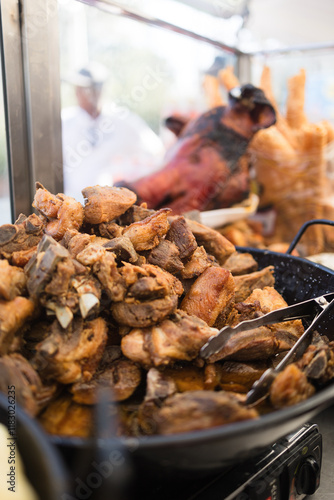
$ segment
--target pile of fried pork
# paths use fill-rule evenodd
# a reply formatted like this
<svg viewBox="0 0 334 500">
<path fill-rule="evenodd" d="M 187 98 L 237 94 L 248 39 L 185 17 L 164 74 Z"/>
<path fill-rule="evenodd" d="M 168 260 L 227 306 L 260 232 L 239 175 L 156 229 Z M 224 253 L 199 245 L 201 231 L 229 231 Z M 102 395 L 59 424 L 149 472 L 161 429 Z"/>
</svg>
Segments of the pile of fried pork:
<svg viewBox="0 0 334 500">
<path fill-rule="evenodd" d="M 245 405 L 246 393 L 267 368 L 274 366 L 295 343 L 304 331 L 301 319 L 262 327 L 234 335 L 221 350 L 205 362 L 200 356 L 200 348 L 225 325 L 236 325 L 241 321 L 254 318 L 287 305 L 275 288 L 274 267 L 270 266 L 260 270 L 251 254 L 237 252 L 233 244 L 220 233 L 182 215 L 172 215 L 170 209 L 150 210 L 144 204 L 136 206 L 136 195 L 126 188 L 94 186 L 83 189 L 84 205 L 63 194 L 54 195 L 37 182 L 33 206 L 38 214 L 21 215 L 14 224 L 0 226 L 0 391 L 7 393 L 8 386 L 15 386 L 17 402 L 32 416 L 36 416 L 49 434 L 89 437 L 94 429 L 94 411 L 101 395 L 107 396 L 111 416 L 117 407 L 118 433 L 124 435 L 170 434 L 208 428 L 242 420 L 258 418 L 263 413 L 294 404 L 307 398 L 334 377 L 334 343 L 315 333 L 312 343 L 300 360 L 291 364 L 275 379 L 266 402 L 253 409 Z"/>
</svg>

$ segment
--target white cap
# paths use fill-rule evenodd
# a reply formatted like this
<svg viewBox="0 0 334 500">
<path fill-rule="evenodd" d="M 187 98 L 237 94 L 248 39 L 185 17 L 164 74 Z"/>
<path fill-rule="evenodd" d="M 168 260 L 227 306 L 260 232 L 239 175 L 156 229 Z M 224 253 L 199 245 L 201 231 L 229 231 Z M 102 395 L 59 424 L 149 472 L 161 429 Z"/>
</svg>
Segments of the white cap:
<svg viewBox="0 0 334 500">
<path fill-rule="evenodd" d="M 94 61 L 89 63 L 78 70 L 72 75 L 65 80 L 74 85 L 82 87 L 87 87 L 102 86 L 109 77 L 109 72 L 105 66 L 100 63 Z"/>
</svg>

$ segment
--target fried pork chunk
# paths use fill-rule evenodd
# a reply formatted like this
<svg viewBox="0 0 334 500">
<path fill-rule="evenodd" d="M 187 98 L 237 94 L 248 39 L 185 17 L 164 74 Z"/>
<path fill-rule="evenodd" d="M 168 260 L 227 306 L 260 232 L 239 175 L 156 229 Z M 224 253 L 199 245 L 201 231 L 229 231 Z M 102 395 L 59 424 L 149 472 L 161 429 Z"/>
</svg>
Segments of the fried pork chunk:
<svg viewBox="0 0 334 500">
<path fill-rule="evenodd" d="M 106 186 L 93 186 L 82 189 L 82 193 L 85 199 L 84 214 L 85 222 L 92 224 L 100 224 L 114 219 L 120 216 L 134 204 L 137 198 L 135 193 L 125 188 L 112 187 Z"/>
<path fill-rule="evenodd" d="M 24 297 L 18 296 L 9 301 L 0 300 L 0 355 L 6 354 L 15 348 L 15 336 L 16 334 L 22 337 L 27 322 L 33 317 L 36 307 L 33 301 Z"/>
<path fill-rule="evenodd" d="M 296 362 L 297 367 L 300 368 L 311 381 L 318 386 L 324 385 L 325 384 L 334 377 L 334 342 L 329 342 L 327 338 L 323 336 L 321 337 L 315 332 L 313 335 L 312 344 L 307 349 L 300 360 Z"/>
<path fill-rule="evenodd" d="M 275 282 L 274 273 L 274 266 L 268 266 L 262 270 L 239 276 L 234 276 L 235 288 L 235 302 L 241 302 L 246 300 L 253 290 L 257 288 L 261 289 L 267 286 L 273 287 Z"/>
<path fill-rule="evenodd" d="M 242 253 L 235 251 L 237 252 L 232 253 L 224 263 L 223 267 L 231 272 L 233 276 L 238 276 L 251 273 L 257 271 L 258 267 L 258 264 L 250 253 Z"/>
<path fill-rule="evenodd" d="M 186 219 L 182 216 L 174 217 L 171 223 L 170 228 L 165 238 L 175 244 L 179 251 L 179 255 L 181 260 L 187 261 L 191 256 L 196 249 L 197 245 L 196 239 L 190 228 L 188 226 Z"/>
<path fill-rule="evenodd" d="M 219 352 L 214 354 L 209 358 L 211 362 L 224 359 L 239 361 L 264 360 L 269 358 L 280 352 L 287 351 L 292 347 L 302 334 L 304 330 L 301 320 L 294 320 L 285 322 L 262 326 L 257 328 L 237 333 L 228 339 Z M 286 302 L 280 294 L 272 287 L 264 287 L 264 289 L 255 289 L 246 301 L 235 306 L 240 313 L 235 316 L 232 321 L 233 311 L 229 322 L 233 327 L 242 321 L 255 318 L 274 310 L 287 306 Z"/>
<path fill-rule="evenodd" d="M 36 346 L 36 353 L 31 362 L 34 366 L 44 378 L 56 380 L 63 384 L 70 384 L 79 381 L 83 381 L 90 380 L 94 375 L 103 355 L 107 340 L 107 325 L 104 319 L 98 318 L 85 322 L 80 318 L 76 318 L 65 331 L 56 321 L 52 323 L 49 336 Z"/>
<path fill-rule="evenodd" d="M 119 270 L 128 287 L 127 291 L 127 295 L 124 301 L 112 304 L 111 308 L 113 316 L 119 324 L 134 327 L 148 327 L 162 320 L 176 309 L 178 304 L 178 298 L 183 292 L 183 288 L 181 283 L 176 277 L 160 268 L 151 264 L 144 264 L 141 266 L 133 266 L 129 263 Z"/>
<path fill-rule="evenodd" d="M 160 323 L 147 328 L 134 329 L 128 334 L 123 337 L 121 343 L 122 352 L 127 358 L 139 363 L 145 367 L 167 365 L 178 360 L 182 360 L 191 361 L 197 357 L 200 349 L 207 341 L 210 337 L 216 334 L 217 330 L 208 326 L 204 321 L 194 316 L 189 316 L 185 311 L 177 310 L 174 314 Z"/>
<path fill-rule="evenodd" d="M 270 366 L 269 363 L 261 361 L 249 362 L 224 361 L 224 363 L 207 364 L 205 367 L 204 380 L 204 388 L 214 390 L 221 389 L 228 391 L 243 393 L 249 392 L 254 382 L 258 380 L 264 372 Z"/>
<path fill-rule="evenodd" d="M 207 268 L 211 267 L 214 263 L 213 259 L 209 256 L 203 246 L 201 246 L 196 248 L 189 261 L 185 265 L 181 272 L 182 279 L 189 279 L 196 278 L 202 274 Z"/>
<path fill-rule="evenodd" d="M 183 270 L 184 266 L 182 261 L 180 257 L 180 253 L 178 247 L 172 242 L 166 239 L 160 241 L 159 245 L 152 249 L 148 257 L 148 262 L 151 264 L 156 265 L 169 272 L 173 274 Z"/>
<path fill-rule="evenodd" d="M 210 326 L 220 326 L 224 324 L 227 316 L 231 309 L 234 302 L 234 280 L 230 272 L 220 267 L 208 267 L 197 279 L 191 287 L 182 302 L 180 308 L 189 314 L 196 316 L 204 321 Z"/>
<path fill-rule="evenodd" d="M 110 396 L 110 402 L 117 401 L 122 401 L 128 399 L 134 392 L 141 380 L 141 370 L 132 362 L 126 359 L 118 359 L 109 364 L 102 363 L 90 381 L 77 382 L 71 386 L 70 390 L 73 395 L 73 401 L 84 404 L 92 405 L 98 403 L 99 388 L 107 388 Z"/>
<path fill-rule="evenodd" d="M 73 198 L 67 196 L 62 193 L 55 195 L 52 194 L 39 183 L 36 183 L 36 190 L 33 205 L 42 215 L 46 217 L 47 221 L 45 229 L 45 233 L 51 236 L 58 241 L 62 239 L 66 231 L 70 229 L 78 230 L 82 226 L 84 215 L 83 208 L 81 204 Z"/>
<path fill-rule="evenodd" d="M 223 265 L 227 258 L 235 251 L 235 247 L 233 244 L 217 231 L 201 224 L 195 221 L 187 219 L 187 225 L 195 237 L 198 245 L 204 247 L 208 254 L 212 255 L 216 258 L 220 265 Z"/>
<path fill-rule="evenodd" d="M 315 393 L 315 388 L 312 384 L 308 382 L 307 376 L 299 369 L 294 362 L 286 367 L 283 371 L 278 374 L 271 386 L 269 396 L 271 402 L 275 409 L 291 406 L 309 398 Z"/>
<path fill-rule="evenodd" d="M 21 214 L 15 224 L 7 224 L 0 226 L 0 255 L 9 260 L 15 265 L 22 267 L 26 264 L 32 255 L 43 235 L 44 223 L 42 219 L 35 214 L 33 214 L 28 217 L 22 214 Z"/>
<path fill-rule="evenodd" d="M 7 260 L 0 260 L 0 298 L 7 300 L 13 300 L 16 296 L 21 295 L 25 291 L 26 287 L 26 277 L 22 269 L 18 267 L 10 265 Z"/>
<path fill-rule="evenodd" d="M 66 393 L 50 403 L 44 412 L 40 415 L 39 420 L 45 431 L 51 434 L 64 436 L 83 437 L 88 437 L 92 435 L 93 427 L 93 411 L 92 407 L 75 403 L 72 399 L 70 395 Z"/>
<path fill-rule="evenodd" d="M 258 412 L 254 409 L 248 409 L 241 404 L 236 396 L 231 393 L 210 391 L 191 391 L 186 393 L 172 395 L 166 399 L 162 407 L 155 415 L 157 433 L 162 434 L 172 434 L 205 429 L 234 422 L 250 419 L 258 418 Z"/>
<path fill-rule="evenodd" d="M 158 245 L 163 236 L 165 236 L 169 228 L 168 215 L 171 210 L 167 208 L 159 210 L 152 215 L 140 221 L 132 223 L 123 230 L 123 235 L 130 239 L 136 251 L 150 250 Z"/>
<path fill-rule="evenodd" d="M 55 383 L 47 385 L 43 384 L 38 374 L 33 368 L 27 359 L 20 354 L 14 353 L 15 354 L 6 355 L 0 358 L 0 391 L 7 394 L 9 387 L 14 387 L 16 400 L 27 413 L 32 416 L 36 416 L 50 401 L 56 394 L 58 387 Z"/>
</svg>

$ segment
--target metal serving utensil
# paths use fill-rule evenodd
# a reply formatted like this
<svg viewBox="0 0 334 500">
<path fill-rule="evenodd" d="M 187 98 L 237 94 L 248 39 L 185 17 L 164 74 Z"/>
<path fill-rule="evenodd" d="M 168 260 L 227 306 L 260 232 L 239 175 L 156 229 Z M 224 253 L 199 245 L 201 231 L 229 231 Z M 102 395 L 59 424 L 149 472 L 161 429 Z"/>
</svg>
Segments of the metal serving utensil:
<svg viewBox="0 0 334 500">
<path fill-rule="evenodd" d="M 276 376 L 280 372 L 290 363 L 300 358 L 312 341 L 312 333 L 323 317 L 334 305 L 334 292 L 314 298 L 283 308 L 278 309 L 262 316 L 261 317 L 239 323 L 236 327 L 225 326 L 203 346 L 200 352 L 201 357 L 205 359 L 218 352 L 223 348 L 231 337 L 238 333 L 260 327 L 261 326 L 304 318 L 313 318 L 310 324 L 295 344 L 275 368 L 270 368 L 263 373 L 259 380 L 254 383 L 252 389 L 248 392 L 245 405 L 252 406 L 259 403 L 268 395 L 270 387 Z"/>
</svg>

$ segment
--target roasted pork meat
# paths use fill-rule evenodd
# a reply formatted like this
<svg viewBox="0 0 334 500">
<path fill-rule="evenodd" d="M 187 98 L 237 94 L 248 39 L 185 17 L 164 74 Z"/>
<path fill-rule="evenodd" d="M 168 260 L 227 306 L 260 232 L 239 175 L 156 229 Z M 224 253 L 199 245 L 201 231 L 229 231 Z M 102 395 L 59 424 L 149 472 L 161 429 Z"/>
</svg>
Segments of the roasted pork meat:
<svg viewBox="0 0 334 500">
<path fill-rule="evenodd" d="M 58 389 L 58 384 L 53 382 L 46 384 L 43 383 L 39 375 L 33 368 L 29 361 L 21 355 L 16 353 L 0 357 L 0 391 L 7 394 L 9 387 L 14 387 L 15 395 L 18 404 L 31 416 L 35 416 L 56 396 Z"/>
<path fill-rule="evenodd" d="M 50 403 L 43 413 L 39 417 L 39 421 L 47 433 L 57 435 L 73 437 L 88 437 L 92 435 L 94 420 L 93 407 L 76 403 L 73 401 L 71 395 L 65 393 Z"/>
<path fill-rule="evenodd" d="M 18 296 L 11 301 L 0 300 L 0 355 L 4 355 L 13 350 L 17 350 L 20 345 L 20 341 L 18 340 L 23 337 L 24 329 L 27 327 L 29 320 L 33 318 L 36 311 L 36 305 L 32 299 L 24 297 Z M 16 333 L 20 338 L 15 340 Z"/>
<path fill-rule="evenodd" d="M 210 326 L 215 326 L 220 327 L 224 324 L 229 313 L 234 303 L 234 280 L 230 272 L 220 267 L 209 267 L 199 276 L 191 287 L 189 291 L 182 301 L 180 308 L 189 314 L 196 316 L 204 321 Z"/>
<path fill-rule="evenodd" d="M 65 331 L 56 320 L 51 324 L 49 336 L 40 343 L 36 345 L 36 353 L 32 360 L 33 365 L 44 379 L 55 380 L 63 384 L 68 384 L 80 381 L 91 380 L 97 369 L 103 355 L 107 340 L 107 325 L 105 320 L 99 317 L 90 321 L 83 322 L 81 318 L 76 318 Z"/>
<path fill-rule="evenodd" d="M 144 367 L 153 366 L 167 365 L 178 360 L 193 360 L 198 356 L 200 348 L 205 344 L 210 337 L 216 334 L 218 330 L 210 327 L 206 322 L 195 316 L 191 316 L 182 310 L 178 310 L 168 318 L 161 322 L 148 328 L 140 328 L 131 330 L 129 334 L 125 335 L 122 339 L 121 346 L 123 354 L 128 358 L 143 365 Z"/>
<path fill-rule="evenodd" d="M 71 386 L 70 391 L 73 395 L 73 401 L 84 404 L 92 405 L 98 403 L 99 391 L 102 389 L 106 389 L 111 402 L 116 401 L 121 401 L 129 398 L 138 386 L 141 380 L 141 371 L 134 363 L 126 359 L 118 359 L 109 364 L 102 364 L 93 376 L 91 380 L 87 381 L 80 381 L 75 383 Z"/>
<path fill-rule="evenodd" d="M 36 249 L 39 242 L 42 238 L 45 225 L 44 221 L 34 213 L 28 217 L 22 214 L 14 224 L 5 224 L 0 227 L 0 255 L 7 259 L 15 265 L 21 264 L 20 267 L 23 267 L 28 261 Z"/>
<path fill-rule="evenodd" d="M 244 420 L 258 418 L 260 414 L 254 409 L 248 409 L 239 402 L 238 398 L 231 393 L 222 391 L 218 392 L 212 391 L 191 391 L 180 394 L 176 394 L 167 398 L 161 408 L 154 416 L 158 433 L 165 434 L 171 434 L 199 430 Z"/>
</svg>

